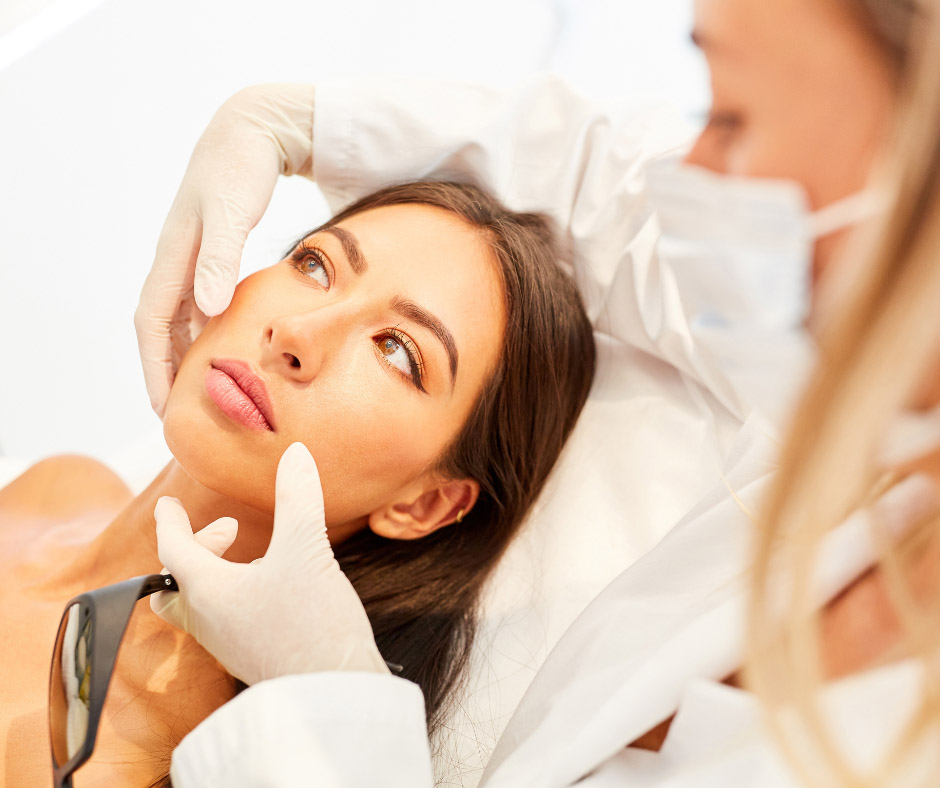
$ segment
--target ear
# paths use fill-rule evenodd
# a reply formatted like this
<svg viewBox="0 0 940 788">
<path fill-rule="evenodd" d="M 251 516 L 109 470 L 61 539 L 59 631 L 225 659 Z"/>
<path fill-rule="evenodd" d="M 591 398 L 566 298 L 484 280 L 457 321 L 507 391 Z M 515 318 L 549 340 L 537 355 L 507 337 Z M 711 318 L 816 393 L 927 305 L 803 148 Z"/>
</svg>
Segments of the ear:
<svg viewBox="0 0 940 788">
<path fill-rule="evenodd" d="M 369 515 L 369 526 L 374 533 L 385 538 L 406 540 L 422 538 L 466 515 L 476 503 L 479 493 L 479 484 L 471 479 L 438 481 L 429 487 L 425 486 L 401 499 L 391 502 Z"/>
</svg>

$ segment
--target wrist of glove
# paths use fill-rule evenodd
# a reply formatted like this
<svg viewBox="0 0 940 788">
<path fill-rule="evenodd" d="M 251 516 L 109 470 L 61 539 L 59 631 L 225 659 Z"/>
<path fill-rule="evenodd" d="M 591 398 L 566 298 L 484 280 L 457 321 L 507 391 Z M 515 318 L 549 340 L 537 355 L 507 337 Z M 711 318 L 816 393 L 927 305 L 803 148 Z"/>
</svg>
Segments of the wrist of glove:
<svg viewBox="0 0 940 788">
<path fill-rule="evenodd" d="M 300 174 L 312 178 L 314 93 L 313 85 L 261 85 L 240 90 L 221 106 L 197 143 L 159 238 L 155 258 L 134 317 L 147 389 L 155 412 L 162 416 L 179 361 L 210 317 L 221 313 L 229 305 L 237 282 L 244 242 L 268 207 L 278 175 Z"/>
<path fill-rule="evenodd" d="M 193 283 L 195 303 L 207 315 L 219 314 L 229 305 L 237 280 L 242 251 L 249 232 L 256 226 L 270 201 L 278 175 L 298 174 L 313 177 L 313 139 L 314 87 L 309 85 L 272 84 L 249 87 L 238 92 L 222 105 L 197 143 L 179 193 L 169 215 L 180 219 L 172 223 L 177 227 L 185 221 L 185 216 L 194 216 L 201 220 L 202 232 Z"/>
<path fill-rule="evenodd" d="M 162 592 L 151 597 L 151 608 L 170 623 L 192 634 L 232 675 L 248 684 L 285 675 L 334 670 L 390 673 L 377 648 L 369 620 L 355 590 L 338 565 L 327 538 L 318 473 L 314 461 L 301 443 L 287 449 L 277 469 L 275 522 L 271 541 L 265 556 L 249 564 L 235 564 L 219 557 L 234 540 L 238 526 L 230 517 L 216 521 L 194 536 L 186 512 L 176 499 L 160 498 L 155 511 L 160 558 L 178 581 L 180 592 Z"/>
<path fill-rule="evenodd" d="M 224 148 L 226 153 L 238 153 L 242 145 L 253 146 L 254 142 L 263 141 L 266 150 L 276 157 L 278 175 L 300 175 L 311 178 L 313 174 L 314 85 L 278 83 L 250 86 L 235 93 L 219 109 L 197 144 L 197 153 L 201 147 Z"/>
</svg>

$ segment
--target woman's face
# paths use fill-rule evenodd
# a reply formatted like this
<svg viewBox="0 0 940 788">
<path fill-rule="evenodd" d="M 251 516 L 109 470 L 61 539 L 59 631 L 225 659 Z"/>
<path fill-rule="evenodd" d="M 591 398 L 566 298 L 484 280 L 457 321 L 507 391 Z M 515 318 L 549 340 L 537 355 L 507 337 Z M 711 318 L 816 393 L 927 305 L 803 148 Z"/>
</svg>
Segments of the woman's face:
<svg viewBox="0 0 940 788">
<path fill-rule="evenodd" d="M 697 0 L 694 38 L 706 56 L 711 76 L 712 100 L 710 119 L 686 161 L 725 174 L 798 180 L 806 189 L 812 206 L 817 210 L 864 187 L 893 110 L 896 73 L 891 60 L 860 21 L 852 0 Z M 828 256 L 825 242 L 817 250 L 817 258 Z"/>
<path fill-rule="evenodd" d="M 169 397 L 164 426 L 167 443 L 181 466 L 196 480 L 223 495 L 263 511 L 274 511 L 274 479 L 278 459 L 291 442 L 302 441 L 310 450 L 320 470 L 328 527 L 365 523 L 363 517 L 395 500 L 413 500 L 450 442 L 458 435 L 497 360 L 506 320 L 502 285 L 482 234 L 451 213 L 419 204 L 375 208 L 343 221 L 335 228 L 311 235 L 284 260 L 241 281 L 229 308 L 209 323 L 183 361 Z"/>
</svg>

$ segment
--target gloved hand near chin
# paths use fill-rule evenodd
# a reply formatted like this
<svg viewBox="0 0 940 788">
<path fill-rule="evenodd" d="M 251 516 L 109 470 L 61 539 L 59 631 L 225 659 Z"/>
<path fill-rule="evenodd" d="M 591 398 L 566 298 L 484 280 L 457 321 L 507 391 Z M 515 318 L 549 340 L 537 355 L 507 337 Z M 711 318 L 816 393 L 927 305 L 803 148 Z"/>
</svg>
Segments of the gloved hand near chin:
<svg viewBox="0 0 940 788">
<path fill-rule="evenodd" d="M 134 317 L 146 385 L 153 409 L 162 417 L 171 385 L 182 357 L 209 318 L 226 309 L 236 286 L 245 239 L 268 207 L 278 175 L 300 174 L 312 178 L 314 89 L 311 85 L 263 85 L 240 90 L 219 109 L 198 142 L 159 238 L 155 258 Z"/>
<path fill-rule="evenodd" d="M 161 592 L 151 597 L 151 608 L 166 621 L 192 634 L 232 675 L 249 684 L 285 675 L 331 670 L 389 673 L 375 643 L 373 633 L 361 601 L 336 561 L 327 536 L 319 477 L 315 462 L 303 444 L 295 443 L 286 450 L 278 466 L 273 536 L 265 556 L 249 564 L 232 563 L 219 557 L 234 541 L 238 525 L 232 518 L 219 519 L 194 536 L 186 512 L 175 498 L 160 498 L 155 510 L 159 557 L 179 583 L 180 592 Z"/>
</svg>

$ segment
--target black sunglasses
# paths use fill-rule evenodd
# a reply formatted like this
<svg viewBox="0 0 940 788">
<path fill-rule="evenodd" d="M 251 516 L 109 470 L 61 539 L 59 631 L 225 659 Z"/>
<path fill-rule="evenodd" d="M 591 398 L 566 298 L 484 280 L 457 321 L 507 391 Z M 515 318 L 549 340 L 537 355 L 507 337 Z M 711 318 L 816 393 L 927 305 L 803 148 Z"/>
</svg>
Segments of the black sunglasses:
<svg viewBox="0 0 940 788">
<path fill-rule="evenodd" d="M 72 774 L 90 758 L 94 748 L 100 717 L 120 645 L 137 601 L 159 591 L 178 591 L 178 585 L 171 575 L 154 574 L 135 578 L 78 595 L 68 603 L 60 623 L 51 664 L 48 711 L 55 788 L 72 788 Z"/>
</svg>

